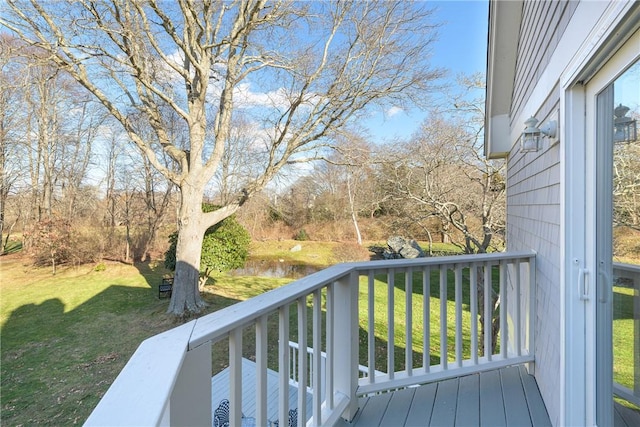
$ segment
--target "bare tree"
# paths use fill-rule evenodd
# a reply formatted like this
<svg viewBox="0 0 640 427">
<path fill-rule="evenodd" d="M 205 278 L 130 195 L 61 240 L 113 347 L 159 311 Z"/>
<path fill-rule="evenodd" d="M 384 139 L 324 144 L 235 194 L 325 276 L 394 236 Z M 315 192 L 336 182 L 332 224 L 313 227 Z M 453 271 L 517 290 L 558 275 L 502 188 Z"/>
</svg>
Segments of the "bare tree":
<svg viewBox="0 0 640 427">
<path fill-rule="evenodd" d="M 263 147 L 263 131 L 256 127 L 246 114 L 241 111 L 233 117 L 228 138 L 225 142 L 225 147 L 218 170 L 211 181 L 212 197 L 216 204 L 224 206 L 235 200 L 246 184 L 259 177 L 261 172 L 261 165 L 265 164 L 267 155 Z"/>
<path fill-rule="evenodd" d="M 45 2 L 8 0 L 0 18 L 0 25 L 47 53 L 60 69 L 68 73 L 93 93 L 120 123 L 156 169 L 160 171 L 181 190 L 174 293 L 168 310 L 173 313 L 196 312 L 204 305 L 197 288 L 202 241 L 205 230 L 230 215 L 270 181 L 288 163 L 313 156 L 329 135 L 371 104 L 422 102 L 431 84 L 441 73 L 431 68 L 428 61 L 434 27 L 423 4 L 399 1 L 335 2 L 306 2 L 253 0 L 188 2 L 99 0 Z M 260 166 L 260 174 L 251 178 L 224 206 L 213 212 L 203 214 L 201 204 L 206 186 L 221 165 L 226 143 L 231 137 L 233 111 L 243 108 L 250 112 L 261 134 L 255 145 L 261 149 L 265 163 Z M 185 148 L 169 137 L 162 109 L 169 108 L 184 122 L 187 135 Z M 145 139 L 129 115 L 135 109 L 154 130 L 154 139 Z M 159 151 L 168 154 L 179 167 L 175 170 L 168 169 L 159 159 Z"/>
<path fill-rule="evenodd" d="M 487 160 L 482 154 L 483 110 L 481 99 L 468 97 L 469 92 L 483 89 L 482 79 L 478 78 L 462 78 L 460 82 L 463 94 L 451 99 L 452 110 L 433 110 L 413 138 L 405 143 L 391 159 L 391 166 L 386 167 L 390 173 L 394 196 L 410 203 L 408 207 L 414 217 L 422 219 L 436 217 L 442 222 L 444 231 L 454 229 L 463 237 L 461 241 L 451 236 L 452 241 L 463 249 L 465 253 L 484 253 L 493 245 L 502 246 L 502 238 L 495 242 L 494 237 L 503 235 L 505 224 L 505 198 L 504 161 Z"/>
<path fill-rule="evenodd" d="M 432 111 L 414 137 L 404 145 L 387 168 L 393 188 L 393 197 L 402 201 L 409 217 L 418 219 L 437 218 L 442 222 L 445 232 L 450 226 L 462 236 L 462 241 L 453 241 L 467 253 L 485 253 L 491 248 L 501 248 L 503 241 L 494 237 L 503 235 L 505 224 L 505 198 L 504 161 L 487 160 L 482 154 L 482 140 L 484 115 L 482 99 L 470 97 L 469 93 L 483 89 L 482 79 L 476 76 L 460 79 L 461 94 L 449 100 L 454 108 L 437 111 Z M 481 331 L 479 346 L 483 350 L 485 333 L 491 333 L 493 348 L 496 343 L 499 330 L 499 317 L 497 310 L 500 303 L 498 294 L 491 290 L 491 313 L 495 313 L 489 321 L 484 320 L 484 288 L 480 272 L 478 286 L 479 316 Z"/>
<path fill-rule="evenodd" d="M 14 226 L 19 221 L 19 216 L 15 216 L 11 222 L 7 224 L 7 201 L 17 179 L 20 171 L 18 138 L 19 128 L 23 126 L 22 116 L 18 113 L 21 98 L 18 84 L 16 82 L 19 72 L 13 65 L 13 60 L 16 56 L 17 44 L 15 40 L 2 34 L 0 38 L 0 256 L 5 252 Z"/>
<path fill-rule="evenodd" d="M 341 198 L 345 198 L 344 203 L 335 203 L 337 208 L 342 208 L 351 220 L 357 244 L 362 246 L 362 237 L 358 220 L 362 212 L 369 212 L 371 205 L 375 203 L 375 197 L 373 189 L 377 187 L 373 173 L 373 166 L 374 160 L 371 148 L 363 134 L 354 130 L 344 131 L 336 138 L 335 151 L 323 166 L 324 173 L 327 177 L 326 182 L 334 181 L 335 192 Z M 333 175 L 333 179 L 328 178 Z"/>
<path fill-rule="evenodd" d="M 617 143 L 614 148 L 614 174 L 613 187 L 614 207 L 613 214 L 615 227 L 624 226 L 640 231 L 640 139 L 636 141 Z M 640 118 L 640 114 L 636 119 Z"/>
<path fill-rule="evenodd" d="M 31 58 L 26 57 L 22 59 L 30 62 L 24 70 L 30 84 L 24 86 L 25 105 L 28 116 L 23 138 L 29 161 L 29 172 L 31 180 L 32 200 L 31 218 L 37 221 L 52 214 L 55 172 L 59 168 L 60 152 L 57 148 L 62 139 L 58 133 L 60 124 L 59 118 L 62 111 L 66 110 L 60 105 L 63 101 L 62 92 L 63 83 L 58 80 L 63 75 L 39 56 L 31 52 Z"/>
<path fill-rule="evenodd" d="M 98 104 L 80 87 L 69 87 L 69 93 L 65 96 L 70 99 L 67 105 L 70 107 L 61 123 L 61 140 L 59 146 L 59 166 L 55 172 L 56 178 L 56 185 L 60 190 L 60 211 L 63 215 L 72 220 L 81 213 L 86 213 L 87 209 L 81 196 L 92 161 L 93 151 L 92 147 L 100 136 L 106 118 L 104 108 Z"/>
</svg>

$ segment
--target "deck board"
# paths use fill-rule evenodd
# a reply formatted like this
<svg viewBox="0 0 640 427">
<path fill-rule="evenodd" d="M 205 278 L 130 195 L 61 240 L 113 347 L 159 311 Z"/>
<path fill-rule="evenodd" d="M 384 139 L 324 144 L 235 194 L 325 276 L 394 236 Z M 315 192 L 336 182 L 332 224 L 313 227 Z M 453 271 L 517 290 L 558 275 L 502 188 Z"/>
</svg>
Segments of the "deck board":
<svg viewBox="0 0 640 427">
<path fill-rule="evenodd" d="M 534 377 L 528 373 L 524 366 L 520 366 L 519 369 L 520 375 L 526 398 L 532 425 L 535 427 L 542 426 L 549 426 L 549 417 L 538 387 Z"/>
<path fill-rule="evenodd" d="M 414 389 L 414 397 L 405 422 L 405 426 L 409 427 L 424 426 L 429 424 L 434 404 L 437 387 L 437 383 L 430 383 Z"/>
<path fill-rule="evenodd" d="M 445 380 L 438 383 L 438 387 L 437 389 L 431 421 L 431 425 L 444 426 L 455 426 L 455 419 L 459 381 L 458 377 L 453 379 Z"/>
<path fill-rule="evenodd" d="M 400 390 L 392 394 L 388 407 L 381 421 L 381 425 L 388 426 L 404 425 L 406 421 L 407 415 L 412 404 L 415 393 L 415 388 L 407 388 L 409 389 Z"/>
<path fill-rule="evenodd" d="M 524 390 L 518 368 L 514 366 L 500 370 L 505 412 L 506 424 L 510 426 L 530 426 L 532 425 Z"/>
<path fill-rule="evenodd" d="M 457 407 L 455 421 L 456 425 L 461 426 L 475 426 L 480 425 L 480 403 L 479 380 L 480 376 L 476 374 L 477 375 L 470 375 L 460 378 L 458 393 Z"/>
<path fill-rule="evenodd" d="M 355 424 L 363 426 L 379 426 L 388 406 L 390 400 L 393 393 L 385 393 L 380 395 L 361 399 L 361 403 L 360 410 L 356 418 Z"/>
<path fill-rule="evenodd" d="M 496 427 L 501 426 L 506 426 L 505 411 L 500 374 L 499 370 L 483 372 L 480 377 L 480 402 L 481 414 L 480 412 L 481 421 L 480 425 Z"/>
<path fill-rule="evenodd" d="M 550 426 L 550 420 L 534 378 L 516 367 L 480 373 L 423 385 L 419 387 L 368 397 L 360 398 L 360 410 L 353 421 L 341 425 L 351 427 L 390 426 L 469 426 L 525 425 Z M 513 408 L 505 409 L 506 405 L 514 404 Z"/>
<path fill-rule="evenodd" d="M 640 426 L 640 411 L 637 411 L 624 406 L 616 402 L 614 404 L 614 423 L 616 427 L 635 427 Z"/>
</svg>

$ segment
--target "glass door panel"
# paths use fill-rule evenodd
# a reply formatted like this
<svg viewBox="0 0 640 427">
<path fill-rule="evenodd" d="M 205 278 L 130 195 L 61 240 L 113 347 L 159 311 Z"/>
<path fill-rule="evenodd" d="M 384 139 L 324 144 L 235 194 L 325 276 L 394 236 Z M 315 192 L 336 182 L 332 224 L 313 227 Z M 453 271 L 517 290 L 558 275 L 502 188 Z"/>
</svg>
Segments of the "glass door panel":
<svg viewBox="0 0 640 427">
<path fill-rule="evenodd" d="M 613 243 L 613 308 L 613 371 L 614 393 L 624 399 L 617 402 L 631 408 L 640 409 L 640 141 L 638 137 L 638 122 L 640 118 L 640 62 L 636 62 L 613 83 L 614 98 L 613 161 L 613 225 L 612 229 Z"/>
<path fill-rule="evenodd" d="M 640 118 L 640 62 L 636 62 L 598 95 L 596 103 L 596 166 L 597 174 L 596 185 L 597 211 L 596 215 L 597 307 L 597 345 L 596 378 L 598 386 L 596 392 L 598 425 L 612 425 L 620 410 L 637 410 L 640 403 L 640 191 L 640 141 L 638 137 L 638 122 Z M 611 394 L 617 395 L 616 404 L 611 406 Z"/>
</svg>

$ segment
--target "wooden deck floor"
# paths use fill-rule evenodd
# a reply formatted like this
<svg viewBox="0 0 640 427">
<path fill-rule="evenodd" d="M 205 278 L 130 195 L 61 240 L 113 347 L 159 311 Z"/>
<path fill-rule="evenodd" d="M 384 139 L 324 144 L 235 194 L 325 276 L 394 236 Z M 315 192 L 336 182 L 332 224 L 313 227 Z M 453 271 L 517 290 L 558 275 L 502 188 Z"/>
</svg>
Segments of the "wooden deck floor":
<svg viewBox="0 0 640 427">
<path fill-rule="evenodd" d="M 616 402 L 614 404 L 614 423 L 615 427 L 636 427 L 640 426 L 640 411 L 631 409 L 620 404 Z"/>
<path fill-rule="evenodd" d="M 344 423 L 345 426 L 490 426 L 547 426 L 551 425 L 546 409 L 533 376 L 529 375 L 523 367 L 509 367 L 503 369 L 466 376 L 370 397 L 361 398 L 359 412 L 351 423 Z"/>
<path fill-rule="evenodd" d="M 244 416 L 251 418 L 255 417 L 256 405 L 256 366 L 255 362 L 242 358 L 242 406 Z M 278 383 L 279 378 L 277 372 L 268 369 L 267 372 L 267 419 L 271 422 L 278 420 L 278 396 L 279 392 Z M 229 367 L 212 377 L 212 408 L 215 410 L 223 399 L 229 399 Z M 289 408 L 297 408 L 297 398 L 298 388 L 289 384 Z M 312 395 L 307 392 L 307 418 L 311 418 L 312 400 Z"/>
<path fill-rule="evenodd" d="M 475 374 L 378 395 L 360 398 L 358 413 L 352 423 L 342 422 L 341 427 L 409 426 L 550 426 L 551 423 L 534 377 L 528 374 L 522 365 Z M 243 411 L 246 417 L 255 417 L 255 363 L 243 358 Z M 640 427 L 640 413 L 615 403 L 615 427 Z M 212 401 L 214 410 L 222 399 L 228 399 L 228 368 L 212 378 Z M 268 419 L 274 422 L 277 418 L 278 380 L 277 373 L 269 370 L 267 375 L 268 389 Z M 297 407 L 297 389 L 290 385 L 289 402 L 290 409 Z M 310 413 L 312 396 L 307 392 L 307 408 Z"/>
</svg>

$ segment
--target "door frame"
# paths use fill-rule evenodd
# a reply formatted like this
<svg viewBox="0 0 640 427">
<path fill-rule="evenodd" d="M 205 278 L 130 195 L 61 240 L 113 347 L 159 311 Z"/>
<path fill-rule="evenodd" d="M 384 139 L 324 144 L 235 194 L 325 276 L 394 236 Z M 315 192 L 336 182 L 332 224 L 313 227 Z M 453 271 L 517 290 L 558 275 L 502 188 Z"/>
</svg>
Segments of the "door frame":
<svg viewBox="0 0 640 427">
<path fill-rule="evenodd" d="M 599 402 L 598 396 L 608 391 L 604 388 L 598 389 L 597 341 L 598 331 L 603 332 L 597 323 L 597 248 L 598 200 L 596 195 L 598 156 L 595 143 L 596 134 L 595 108 L 597 95 L 609 85 L 640 57 L 640 31 L 635 27 L 629 27 L 629 23 L 636 23 L 640 17 L 640 8 L 628 4 L 614 2 L 576 55 L 575 59 L 561 77 L 561 126 L 564 142 L 560 147 L 562 181 L 561 185 L 562 215 L 561 234 L 562 244 L 561 283 L 561 343 L 561 425 L 596 425 L 601 413 L 608 420 L 608 403 Z"/>
</svg>

